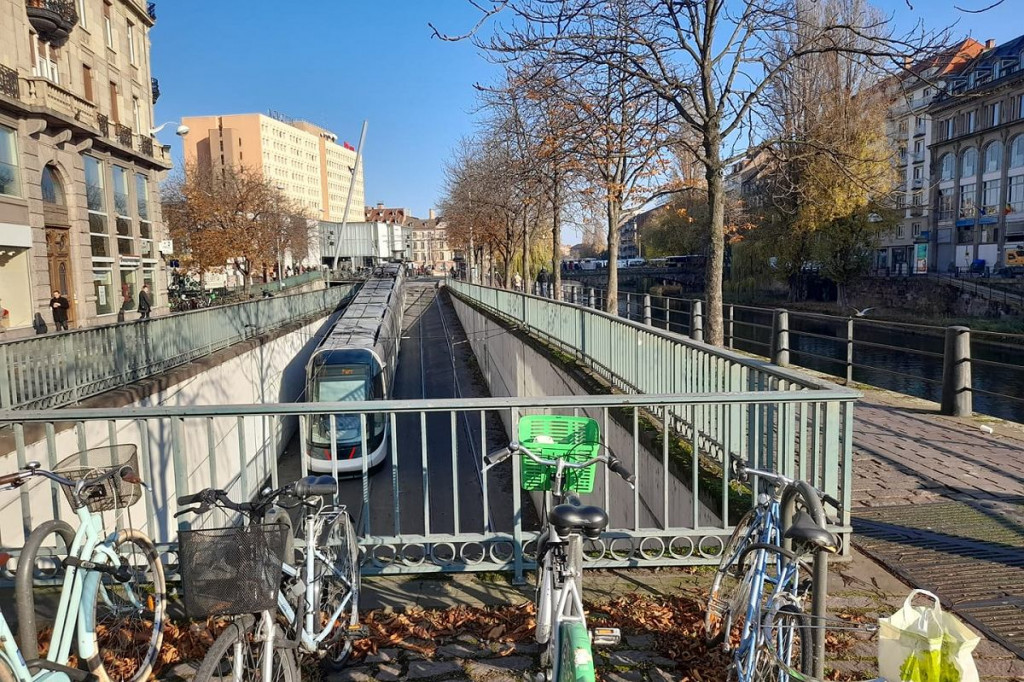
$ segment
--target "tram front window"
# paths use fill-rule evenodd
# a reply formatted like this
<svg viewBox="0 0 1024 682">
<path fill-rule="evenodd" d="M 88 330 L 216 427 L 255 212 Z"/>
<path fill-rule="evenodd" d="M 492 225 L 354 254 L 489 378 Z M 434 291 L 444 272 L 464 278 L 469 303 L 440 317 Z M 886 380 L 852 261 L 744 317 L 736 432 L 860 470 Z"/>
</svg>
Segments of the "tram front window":
<svg viewBox="0 0 1024 682">
<path fill-rule="evenodd" d="M 381 398 L 382 394 L 378 387 L 381 382 L 380 372 L 372 376 L 370 366 L 363 364 L 354 365 L 321 365 L 314 387 L 313 398 L 316 402 L 342 402 L 365 401 Z M 359 413 L 340 413 L 333 415 L 334 425 L 334 439 L 336 443 L 355 446 L 361 444 L 360 417 Z M 314 445 L 330 447 L 331 440 L 331 415 L 323 414 L 313 418 L 312 440 Z M 372 446 L 384 429 L 384 415 L 368 413 L 366 419 L 368 430 L 367 436 Z"/>
</svg>

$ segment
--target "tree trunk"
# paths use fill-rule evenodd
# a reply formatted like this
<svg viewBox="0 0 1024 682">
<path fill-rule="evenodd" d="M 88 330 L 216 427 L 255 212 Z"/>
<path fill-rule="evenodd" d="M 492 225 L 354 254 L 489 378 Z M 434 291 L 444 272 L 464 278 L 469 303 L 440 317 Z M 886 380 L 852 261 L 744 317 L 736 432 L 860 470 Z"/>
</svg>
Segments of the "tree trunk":
<svg viewBox="0 0 1024 682">
<path fill-rule="evenodd" d="M 621 206 L 613 199 L 609 197 L 606 203 L 608 226 L 608 286 L 605 311 L 613 315 L 617 315 L 617 293 L 618 281 L 617 264 L 619 248 L 618 240 L 619 228 L 619 221 L 621 214 Z"/>
<path fill-rule="evenodd" d="M 559 179 L 556 173 L 555 180 L 555 184 L 552 196 L 552 266 L 551 285 L 552 289 L 551 296 L 554 300 L 560 300 L 561 296 L 560 239 L 560 200 L 558 188 Z"/>
<path fill-rule="evenodd" d="M 529 218 L 524 210 L 523 225 L 522 260 L 523 260 L 522 267 L 523 271 L 524 291 L 530 292 L 532 286 L 531 282 L 529 258 Z"/>
<path fill-rule="evenodd" d="M 725 197 L 723 171 L 720 155 L 717 122 L 715 122 L 713 132 L 705 136 L 706 171 L 708 202 L 710 209 L 710 250 L 706 266 L 705 289 L 707 308 L 704 312 L 704 341 L 717 346 L 723 345 L 723 296 L 722 292 L 724 259 L 724 223 Z"/>
</svg>

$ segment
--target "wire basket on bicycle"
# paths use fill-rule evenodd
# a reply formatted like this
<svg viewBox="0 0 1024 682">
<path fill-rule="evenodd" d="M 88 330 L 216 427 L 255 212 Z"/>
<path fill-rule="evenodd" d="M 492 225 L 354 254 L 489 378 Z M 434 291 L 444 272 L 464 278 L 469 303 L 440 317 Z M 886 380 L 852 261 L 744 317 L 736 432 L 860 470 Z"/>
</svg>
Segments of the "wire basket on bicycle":
<svg viewBox="0 0 1024 682">
<path fill-rule="evenodd" d="M 274 609 L 277 604 L 285 547 L 289 531 L 285 524 L 251 524 L 247 526 L 212 529 L 179 530 L 179 560 L 186 615 L 191 618 L 204 618 L 217 615 L 238 615 Z"/>
<path fill-rule="evenodd" d="M 127 467 L 138 477 L 139 471 L 137 448 L 134 444 L 127 444 L 88 449 L 61 460 L 54 468 L 54 472 L 77 483 L 79 480 L 101 476 L 115 469 L 119 470 Z M 142 486 L 138 483 L 133 483 L 123 479 L 120 472 L 100 483 L 82 490 L 80 501 L 75 494 L 75 486 L 62 484 L 61 487 L 74 510 L 86 505 L 91 512 L 109 511 L 130 507 L 142 497 Z"/>
<path fill-rule="evenodd" d="M 520 418 L 518 425 L 518 439 L 522 445 L 539 456 L 551 459 L 563 458 L 571 462 L 584 462 L 593 458 L 601 447 L 598 423 L 592 418 L 554 415 L 529 415 Z M 551 467 L 542 465 L 524 457 L 521 464 L 521 488 L 530 491 L 546 491 L 551 489 Z M 564 488 L 583 494 L 593 493 L 596 464 L 583 469 L 567 471 Z"/>
</svg>

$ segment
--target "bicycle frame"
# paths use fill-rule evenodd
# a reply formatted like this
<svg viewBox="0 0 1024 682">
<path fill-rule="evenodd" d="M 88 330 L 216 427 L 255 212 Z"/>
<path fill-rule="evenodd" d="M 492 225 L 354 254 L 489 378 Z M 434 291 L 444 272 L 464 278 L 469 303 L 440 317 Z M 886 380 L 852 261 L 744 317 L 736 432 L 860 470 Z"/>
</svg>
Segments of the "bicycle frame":
<svg viewBox="0 0 1024 682">
<path fill-rule="evenodd" d="M 550 623 L 547 629 L 546 644 L 552 667 L 552 680 L 561 680 L 561 665 L 562 657 L 557 654 L 567 644 L 562 641 L 563 624 L 575 622 L 586 625 L 582 599 L 572 575 L 567 572 L 562 576 L 561 587 L 556 586 L 555 568 L 550 558 L 551 548 L 541 560 L 540 568 L 542 581 L 538 601 L 538 614 L 545 612 L 550 614 Z M 588 650 L 581 656 L 582 650 L 577 650 L 572 657 L 577 665 L 593 664 L 593 652 Z M 581 542 L 579 535 L 573 535 L 558 544 L 569 545 L 575 542 Z M 538 632 L 542 631 L 538 622 Z"/>
</svg>

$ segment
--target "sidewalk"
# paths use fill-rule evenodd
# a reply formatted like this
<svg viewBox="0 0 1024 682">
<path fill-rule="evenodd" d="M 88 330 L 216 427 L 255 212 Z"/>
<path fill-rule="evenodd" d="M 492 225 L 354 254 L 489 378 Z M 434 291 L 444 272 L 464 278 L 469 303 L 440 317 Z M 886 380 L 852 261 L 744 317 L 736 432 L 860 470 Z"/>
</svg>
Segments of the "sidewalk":
<svg viewBox="0 0 1024 682">
<path fill-rule="evenodd" d="M 855 410 L 854 437 L 854 545 L 913 585 L 940 595 L 944 604 L 985 636 L 979 649 L 979 669 L 984 679 L 1024 679 L 1024 467 L 1024 425 L 984 417 L 958 418 L 941 416 L 935 403 L 869 388 Z"/>
</svg>

